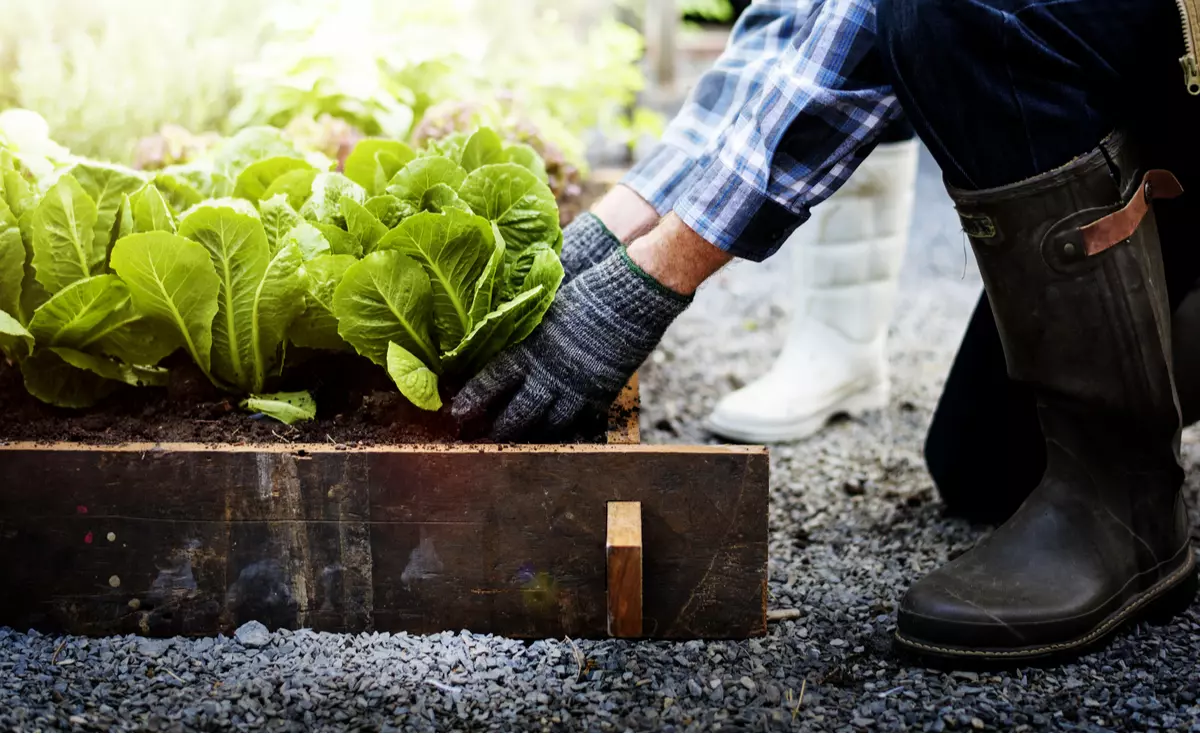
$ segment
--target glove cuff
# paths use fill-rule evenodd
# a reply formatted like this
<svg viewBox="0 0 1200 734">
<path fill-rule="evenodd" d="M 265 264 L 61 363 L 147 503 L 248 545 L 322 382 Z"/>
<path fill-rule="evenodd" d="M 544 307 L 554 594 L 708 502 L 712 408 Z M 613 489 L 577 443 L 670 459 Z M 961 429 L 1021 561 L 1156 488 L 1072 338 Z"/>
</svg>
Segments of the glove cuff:
<svg viewBox="0 0 1200 734">
<path fill-rule="evenodd" d="M 566 281 L 570 280 L 602 261 L 616 250 L 621 248 L 621 242 L 596 215 L 590 212 L 584 212 L 576 217 L 563 231 L 563 246 L 560 258 L 563 264 Z"/>
<path fill-rule="evenodd" d="M 658 341 L 668 326 L 690 305 L 692 298 L 675 292 L 660 283 L 640 268 L 629 257 L 624 247 L 620 248 L 589 270 L 570 286 L 572 290 L 578 290 L 595 309 L 601 320 L 607 320 L 611 327 L 603 331 L 614 332 L 636 352 L 644 350 L 648 353 Z"/>
</svg>

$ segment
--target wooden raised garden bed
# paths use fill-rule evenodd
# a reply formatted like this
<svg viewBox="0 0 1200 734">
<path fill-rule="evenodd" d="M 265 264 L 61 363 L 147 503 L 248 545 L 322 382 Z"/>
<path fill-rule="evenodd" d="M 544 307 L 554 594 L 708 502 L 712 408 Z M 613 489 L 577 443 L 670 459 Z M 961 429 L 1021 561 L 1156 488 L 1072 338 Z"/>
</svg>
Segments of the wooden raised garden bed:
<svg viewBox="0 0 1200 734">
<path fill-rule="evenodd" d="M 546 445 L 419 444 L 344 448 L 328 444 L 215 445 L 154 443 L 113 445 L 0 443 L 0 625 L 84 634 L 206 635 L 230 631 L 250 619 L 276 627 L 352 632 L 378 630 L 424 633 L 460 629 L 528 638 L 621 636 L 735 638 L 763 634 L 766 624 L 768 459 L 764 447 L 642 445 L 638 443 L 635 383 L 627 390 L 606 444 Z"/>
</svg>

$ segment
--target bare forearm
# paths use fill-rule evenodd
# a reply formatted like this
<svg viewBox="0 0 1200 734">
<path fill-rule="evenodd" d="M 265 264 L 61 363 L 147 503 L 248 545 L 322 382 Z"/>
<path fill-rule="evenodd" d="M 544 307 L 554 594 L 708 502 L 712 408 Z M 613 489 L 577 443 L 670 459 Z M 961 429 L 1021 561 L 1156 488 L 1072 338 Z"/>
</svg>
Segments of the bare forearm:
<svg viewBox="0 0 1200 734">
<path fill-rule="evenodd" d="M 620 184 L 615 186 L 603 197 L 591 207 L 591 212 L 622 242 L 627 243 L 651 230 L 659 220 L 656 210 L 632 189 Z"/>
<path fill-rule="evenodd" d="M 731 260 L 732 256 L 707 242 L 683 223 L 675 214 L 671 212 L 652 231 L 634 241 L 627 249 L 630 259 L 661 284 L 680 294 L 690 295 L 708 278 Z"/>
</svg>

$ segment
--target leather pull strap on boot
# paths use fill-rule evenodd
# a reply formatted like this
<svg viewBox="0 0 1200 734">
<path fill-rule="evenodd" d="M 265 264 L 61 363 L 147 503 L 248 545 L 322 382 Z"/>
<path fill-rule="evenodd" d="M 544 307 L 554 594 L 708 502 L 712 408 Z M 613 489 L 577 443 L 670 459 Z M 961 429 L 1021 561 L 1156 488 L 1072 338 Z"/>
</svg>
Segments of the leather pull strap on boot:
<svg viewBox="0 0 1200 734">
<path fill-rule="evenodd" d="M 1178 182 L 1167 171 L 1142 171 L 1130 142 L 1115 134 L 1096 150 L 1054 171 L 1010 186 L 978 192 L 950 191 L 965 229 L 971 239 L 1004 348 L 1009 376 L 1034 388 L 1047 448 L 1047 469 L 1039 485 L 1012 518 L 968 552 L 915 584 L 901 601 L 896 640 L 902 649 L 955 664 L 1013 664 L 1076 654 L 1101 641 L 1126 622 L 1150 613 L 1170 616 L 1186 607 L 1195 593 L 1196 574 L 1189 541 L 1187 513 L 1180 492 L 1183 475 L 1178 458 L 1180 419 L 1171 367 L 1170 323 L 1159 243 L 1150 200 L 1180 193 Z"/>
</svg>

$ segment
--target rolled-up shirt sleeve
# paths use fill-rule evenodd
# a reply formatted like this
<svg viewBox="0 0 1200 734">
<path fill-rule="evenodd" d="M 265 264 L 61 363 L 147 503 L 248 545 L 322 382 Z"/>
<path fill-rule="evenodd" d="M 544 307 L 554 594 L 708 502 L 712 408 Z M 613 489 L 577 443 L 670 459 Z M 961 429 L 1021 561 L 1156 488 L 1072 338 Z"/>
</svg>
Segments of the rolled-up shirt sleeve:
<svg viewBox="0 0 1200 734">
<path fill-rule="evenodd" d="M 699 171 L 696 164 L 699 158 L 734 122 L 742 109 L 762 88 L 778 58 L 796 43 L 795 35 L 803 29 L 812 7 L 812 0 L 756 0 L 743 13 L 735 24 L 726 47 L 712 67 L 704 73 L 664 132 L 661 141 L 626 174 L 622 183 L 635 191 L 662 215 L 669 212 L 681 193 L 689 189 Z"/>
<path fill-rule="evenodd" d="M 875 47 L 875 0 L 825 0 L 813 8 L 803 29 L 793 35 L 792 42 L 772 65 L 759 90 L 744 104 L 732 125 L 714 138 L 695 162 L 686 187 L 672 207 L 679 217 L 702 238 L 736 257 L 759 261 L 773 254 L 808 217 L 810 209 L 836 191 L 865 158 L 888 123 L 900 117 L 901 110 L 889 84 L 883 78 Z"/>
</svg>

